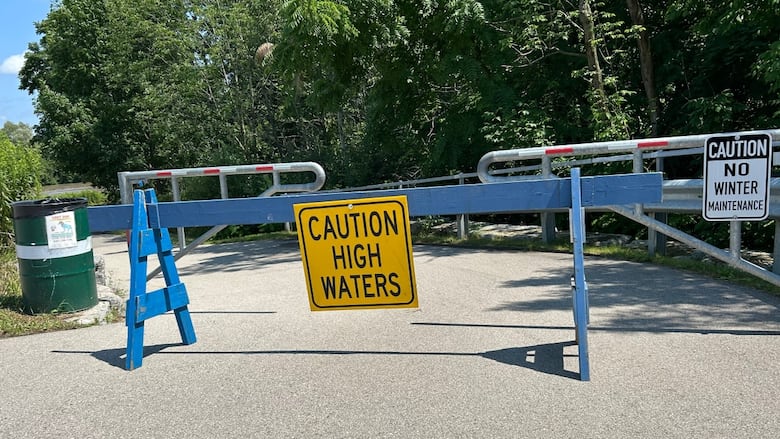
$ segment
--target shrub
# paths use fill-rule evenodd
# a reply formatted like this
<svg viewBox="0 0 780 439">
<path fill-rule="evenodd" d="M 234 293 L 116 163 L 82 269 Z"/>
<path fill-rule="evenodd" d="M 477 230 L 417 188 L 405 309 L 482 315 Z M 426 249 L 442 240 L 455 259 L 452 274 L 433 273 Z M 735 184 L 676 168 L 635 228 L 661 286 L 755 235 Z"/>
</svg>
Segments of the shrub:
<svg viewBox="0 0 780 439">
<path fill-rule="evenodd" d="M 80 191 L 58 194 L 55 198 L 86 198 L 89 206 L 96 206 L 103 205 L 107 204 L 107 197 L 105 193 L 97 189 L 88 189 Z"/>
<path fill-rule="evenodd" d="M 41 191 L 40 181 L 43 167 L 41 157 L 37 150 L 30 147 L 16 145 L 10 141 L 4 132 L 0 132 L 0 248 L 10 246 L 13 241 L 13 220 L 11 202 L 40 197 Z"/>
</svg>

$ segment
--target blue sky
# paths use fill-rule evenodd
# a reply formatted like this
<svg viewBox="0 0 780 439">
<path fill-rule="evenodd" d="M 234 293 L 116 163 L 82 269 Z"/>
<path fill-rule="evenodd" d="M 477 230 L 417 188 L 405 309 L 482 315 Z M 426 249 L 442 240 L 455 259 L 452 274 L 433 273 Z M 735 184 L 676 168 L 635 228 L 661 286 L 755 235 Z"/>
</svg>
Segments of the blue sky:
<svg viewBox="0 0 780 439">
<path fill-rule="evenodd" d="M 33 98 L 25 91 L 18 89 L 19 83 L 17 74 L 24 52 L 27 48 L 29 42 L 38 41 L 39 37 L 35 32 L 34 22 L 40 21 L 45 18 L 51 7 L 52 0 L 0 0 L 0 126 L 8 120 L 15 123 L 22 122 L 32 125 L 37 124 L 37 118 L 33 111 Z"/>
</svg>

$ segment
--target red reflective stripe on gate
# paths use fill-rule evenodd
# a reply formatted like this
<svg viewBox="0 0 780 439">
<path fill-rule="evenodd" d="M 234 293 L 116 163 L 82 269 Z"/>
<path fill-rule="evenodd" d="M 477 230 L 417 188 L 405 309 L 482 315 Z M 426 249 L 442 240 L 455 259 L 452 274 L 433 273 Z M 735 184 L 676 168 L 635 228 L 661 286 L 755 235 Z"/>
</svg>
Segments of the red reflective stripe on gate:
<svg viewBox="0 0 780 439">
<path fill-rule="evenodd" d="M 172 172 L 168 171 L 161 171 L 163 172 L 158 172 L 157 171 L 156 176 L 161 177 L 165 177 L 172 176 Z"/>
<path fill-rule="evenodd" d="M 561 147 L 559 148 L 549 148 L 545 150 L 545 154 L 549 155 L 552 154 L 573 153 L 575 148 L 571 147 Z"/>
<path fill-rule="evenodd" d="M 273 171 L 273 166 L 257 166 L 256 169 L 256 171 Z"/>
<path fill-rule="evenodd" d="M 202 172 L 205 174 L 218 174 L 220 173 L 220 169 L 216 168 L 209 168 L 211 169 L 206 169 Z"/>
<path fill-rule="evenodd" d="M 637 148 L 641 148 L 660 147 L 664 147 L 669 145 L 669 141 L 649 141 L 647 142 L 641 142 L 637 144 Z"/>
</svg>

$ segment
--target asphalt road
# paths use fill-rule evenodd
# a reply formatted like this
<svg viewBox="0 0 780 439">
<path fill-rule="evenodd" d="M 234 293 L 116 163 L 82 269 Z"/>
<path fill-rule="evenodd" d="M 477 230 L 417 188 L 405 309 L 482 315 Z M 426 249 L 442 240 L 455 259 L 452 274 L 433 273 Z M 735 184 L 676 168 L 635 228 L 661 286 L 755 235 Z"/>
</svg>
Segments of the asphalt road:
<svg viewBox="0 0 780 439">
<path fill-rule="evenodd" d="M 68 437 L 77 438 L 143 437 L 450 438 L 775 438 L 780 436 L 780 299 L 759 292 L 679 271 L 647 265 L 585 258 L 591 308 L 590 343 L 591 382 L 579 382 L 569 283 L 572 266 L 571 255 L 415 246 L 414 260 L 420 299 L 420 309 L 310 312 L 300 256 L 295 242 L 274 241 L 205 246 L 179 261 L 179 271 L 189 291 L 197 344 L 183 346 L 172 315 L 156 317 L 146 324 L 144 365 L 131 373 L 123 369 L 127 328 L 117 324 L 0 340 L 0 438 Z M 103 254 L 116 282 L 127 289 L 128 261 L 122 237 L 95 236 L 95 252 Z"/>
</svg>

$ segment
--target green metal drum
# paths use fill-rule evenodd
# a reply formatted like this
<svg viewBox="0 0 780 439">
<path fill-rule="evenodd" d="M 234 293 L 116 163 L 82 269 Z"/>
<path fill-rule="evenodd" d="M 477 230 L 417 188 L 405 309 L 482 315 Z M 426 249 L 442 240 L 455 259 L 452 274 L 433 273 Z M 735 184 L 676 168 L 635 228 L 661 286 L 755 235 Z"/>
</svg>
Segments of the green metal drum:
<svg viewBox="0 0 780 439">
<path fill-rule="evenodd" d="M 97 305 L 97 293 L 92 245 L 87 216 L 87 200 L 83 198 L 53 199 L 17 202 L 12 204 L 13 210 L 16 250 L 19 266 L 24 310 L 29 313 L 72 312 L 89 308 Z"/>
</svg>

